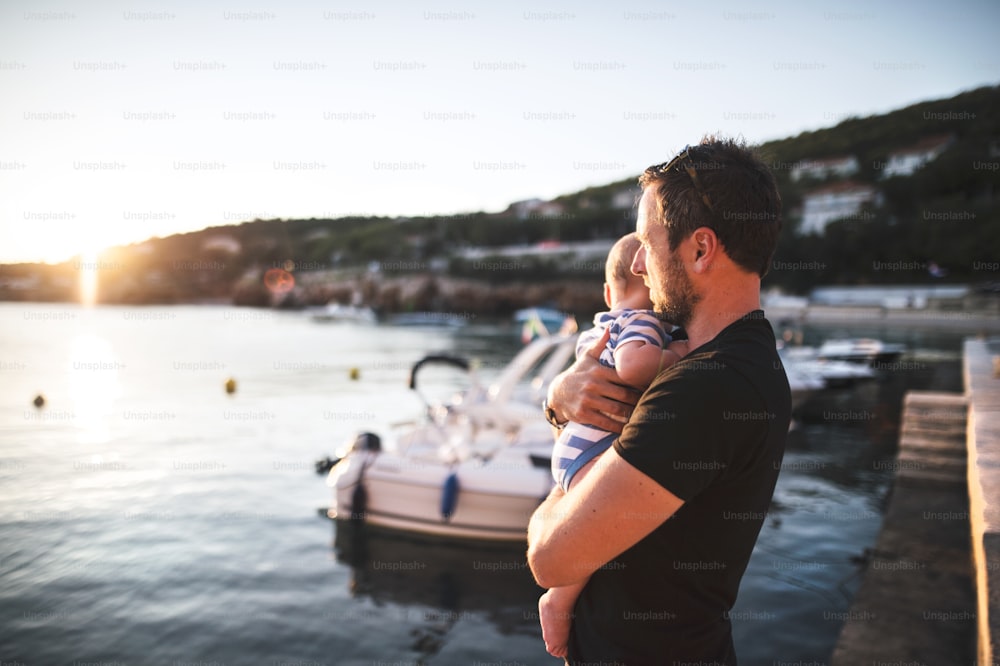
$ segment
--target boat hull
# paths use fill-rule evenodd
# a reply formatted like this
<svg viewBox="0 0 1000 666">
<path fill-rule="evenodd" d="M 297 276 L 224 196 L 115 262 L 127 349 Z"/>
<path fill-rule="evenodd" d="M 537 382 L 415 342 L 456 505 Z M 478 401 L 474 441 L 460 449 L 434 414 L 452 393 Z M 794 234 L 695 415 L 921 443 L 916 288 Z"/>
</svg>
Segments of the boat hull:
<svg viewBox="0 0 1000 666">
<path fill-rule="evenodd" d="M 529 518 L 550 491 L 552 483 L 549 470 L 533 466 L 525 453 L 525 462 L 513 466 L 500 461 L 466 463 L 455 466 L 440 464 L 421 464 L 389 454 L 374 454 L 366 462 L 344 460 L 345 467 L 332 470 L 329 483 L 334 489 L 335 506 L 330 509 L 330 518 L 361 520 L 383 528 L 446 538 L 514 542 L 525 542 Z M 443 507 L 448 479 L 453 473 L 457 483 L 452 512 L 444 516 Z M 364 488 L 362 506 L 357 506 L 359 499 L 357 488 L 360 483 Z"/>
</svg>

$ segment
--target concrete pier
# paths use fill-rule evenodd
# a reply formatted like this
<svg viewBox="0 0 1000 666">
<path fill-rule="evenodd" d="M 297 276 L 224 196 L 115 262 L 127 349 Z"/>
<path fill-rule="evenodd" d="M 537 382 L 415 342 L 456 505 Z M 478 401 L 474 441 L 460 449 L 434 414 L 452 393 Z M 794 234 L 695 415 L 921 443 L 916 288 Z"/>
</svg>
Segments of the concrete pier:
<svg viewBox="0 0 1000 666">
<path fill-rule="evenodd" d="M 868 561 L 863 579 L 830 661 L 835 666 L 902 663 L 924 666 L 959 664 L 995 665 L 1000 657 L 1000 425 L 1000 340 L 968 339 L 964 345 L 963 370 L 965 390 L 963 394 L 908 392 L 905 398 L 895 477 L 877 544 Z"/>
<path fill-rule="evenodd" d="M 965 442 L 967 403 L 962 394 L 910 392 L 905 396 L 896 475 L 877 544 L 869 559 L 862 584 L 854 600 L 832 656 L 833 666 L 856 666 L 860 664 L 909 664 L 927 666 L 973 663 L 975 649 L 974 592 L 970 547 Z"/>
<path fill-rule="evenodd" d="M 903 327 L 918 327 L 924 330 L 946 330 L 966 332 L 970 335 L 995 335 L 1000 333 L 1000 315 L 993 303 L 989 309 L 964 308 L 958 310 L 920 309 L 892 309 L 870 306 L 836 306 L 814 305 L 796 307 L 766 306 L 768 320 L 774 323 L 789 321 L 799 324 L 829 325 L 834 324 L 870 325 L 876 327 L 898 328 Z"/>
</svg>

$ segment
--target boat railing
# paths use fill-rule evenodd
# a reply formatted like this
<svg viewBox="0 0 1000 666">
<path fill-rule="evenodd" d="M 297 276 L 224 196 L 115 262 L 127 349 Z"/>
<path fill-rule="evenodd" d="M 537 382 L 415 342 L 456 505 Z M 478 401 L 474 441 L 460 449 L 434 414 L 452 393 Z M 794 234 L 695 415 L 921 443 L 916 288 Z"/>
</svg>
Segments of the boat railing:
<svg viewBox="0 0 1000 666">
<path fill-rule="evenodd" d="M 538 338 L 532 341 L 518 353 L 487 390 L 487 400 L 492 403 L 505 404 L 513 399 L 533 402 L 536 397 L 540 401 L 550 381 L 565 368 L 575 352 L 576 335 L 557 335 Z M 524 399 L 516 397 L 516 391 L 525 385 L 529 386 L 529 395 Z M 524 381 L 530 377 L 530 381 Z"/>
<path fill-rule="evenodd" d="M 508 363 L 498 377 L 485 389 L 474 379 L 474 365 L 460 358 L 439 354 L 427 356 L 416 363 L 411 370 L 409 387 L 420 395 L 427 407 L 425 423 L 397 441 L 400 452 L 410 452 L 416 443 L 439 449 L 439 454 L 448 458 L 489 457 L 501 447 L 522 443 L 526 438 L 521 436 L 533 430 L 532 425 L 538 425 L 544 440 L 549 436 L 538 407 L 550 381 L 569 364 L 575 350 L 576 335 L 540 337 L 528 344 Z M 431 403 L 419 392 L 417 374 L 422 367 L 433 363 L 441 363 L 468 370 L 473 379 L 471 387 L 452 402 Z"/>
</svg>

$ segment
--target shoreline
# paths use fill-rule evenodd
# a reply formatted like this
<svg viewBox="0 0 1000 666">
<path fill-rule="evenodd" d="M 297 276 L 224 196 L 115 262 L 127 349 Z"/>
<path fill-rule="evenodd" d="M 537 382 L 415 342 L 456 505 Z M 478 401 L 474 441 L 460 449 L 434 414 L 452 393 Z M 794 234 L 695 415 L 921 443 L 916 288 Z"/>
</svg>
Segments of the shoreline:
<svg viewBox="0 0 1000 666">
<path fill-rule="evenodd" d="M 791 306 L 763 305 L 766 318 L 776 327 L 783 328 L 800 325 L 867 324 L 873 327 L 898 328 L 912 327 L 960 332 L 976 335 L 1000 334 L 1000 312 L 983 310 L 899 309 L 847 305 L 841 306 L 819 305 Z M 144 309 L 195 306 L 231 307 L 241 309 L 275 311 L 307 310 L 307 307 L 287 308 L 262 305 L 244 305 L 233 303 L 225 299 L 205 299 L 198 301 L 189 301 L 170 303 L 99 303 L 94 306 L 85 306 L 75 301 L 43 300 L 0 300 L 0 305 L 27 306 L 111 307 Z M 492 312 L 474 312 L 485 321 L 503 321 L 506 317 Z M 435 311 L 456 313 L 456 309 L 441 308 Z M 474 307 L 461 311 L 469 315 Z"/>
<path fill-rule="evenodd" d="M 885 327 L 911 327 L 930 328 L 979 334 L 1000 333 L 1000 313 L 987 311 L 911 309 L 894 309 L 866 306 L 842 306 L 809 305 L 796 307 L 764 306 L 765 316 L 776 326 L 780 324 L 818 324 L 861 323 Z"/>
</svg>

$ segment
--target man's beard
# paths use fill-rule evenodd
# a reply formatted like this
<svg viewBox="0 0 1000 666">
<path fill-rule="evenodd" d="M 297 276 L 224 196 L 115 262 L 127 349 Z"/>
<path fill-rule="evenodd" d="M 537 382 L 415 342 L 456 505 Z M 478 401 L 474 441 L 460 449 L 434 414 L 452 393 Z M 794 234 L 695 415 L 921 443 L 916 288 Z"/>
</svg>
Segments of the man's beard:
<svg viewBox="0 0 1000 666">
<path fill-rule="evenodd" d="M 661 286 L 664 296 L 653 304 L 655 311 L 667 321 L 683 328 L 688 328 L 693 314 L 694 307 L 701 299 L 701 295 L 696 292 L 690 279 L 676 255 L 672 252 L 667 264 L 665 284 Z"/>
</svg>

